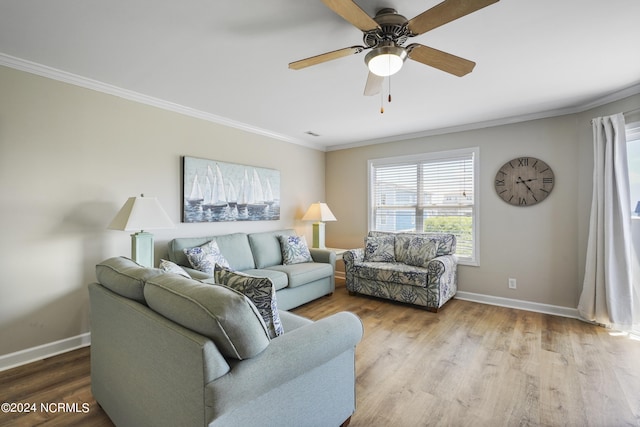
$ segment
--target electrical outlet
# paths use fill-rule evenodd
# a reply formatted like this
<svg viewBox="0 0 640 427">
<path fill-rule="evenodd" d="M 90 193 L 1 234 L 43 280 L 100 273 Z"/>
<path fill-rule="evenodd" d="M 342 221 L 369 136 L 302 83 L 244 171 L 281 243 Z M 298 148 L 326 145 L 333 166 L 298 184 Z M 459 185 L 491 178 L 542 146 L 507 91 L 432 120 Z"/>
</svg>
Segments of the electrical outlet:
<svg viewBox="0 0 640 427">
<path fill-rule="evenodd" d="M 508 285 L 509 289 L 516 289 L 516 279 L 514 278 L 509 278 L 508 281 Z"/>
</svg>

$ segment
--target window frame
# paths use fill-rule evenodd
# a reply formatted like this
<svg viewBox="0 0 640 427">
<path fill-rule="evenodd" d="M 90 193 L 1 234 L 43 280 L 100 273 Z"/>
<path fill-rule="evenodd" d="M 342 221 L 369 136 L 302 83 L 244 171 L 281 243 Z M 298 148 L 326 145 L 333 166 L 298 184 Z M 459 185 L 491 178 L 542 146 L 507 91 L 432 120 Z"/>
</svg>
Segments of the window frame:
<svg viewBox="0 0 640 427">
<path fill-rule="evenodd" d="M 375 187 L 374 183 L 376 167 L 395 164 L 432 162 L 471 155 L 473 171 L 472 172 L 473 181 L 472 185 L 473 197 L 473 203 L 462 206 L 471 207 L 472 228 L 471 257 L 465 257 L 459 256 L 459 264 L 463 265 L 476 266 L 480 266 L 480 256 L 479 252 L 480 244 L 480 193 L 479 189 L 480 163 L 480 151 L 479 147 L 471 147 L 458 149 L 428 152 L 408 155 L 389 157 L 373 159 L 368 159 L 368 176 L 367 180 L 368 188 L 368 204 L 367 208 L 368 224 L 368 230 L 374 230 L 375 226 L 375 197 L 374 193 Z M 420 195 L 416 194 L 416 198 Z"/>
<path fill-rule="evenodd" d="M 631 143 L 638 144 L 640 147 L 640 121 L 636 120 L 625 124 L 625 133 L 627 148 L 629 151 Z M 629 183 L 630 197 L 631 216 L 632 220 L 640 220 L 640 215 L 636 214 L 635 210 L 639 200 L 635 200 L 631 197 L 633 193 L 631 191 L 633 182 L 631 176 L 637 171 L 634 169 L 632 169 L 630 164 L 628 164 Z M 627 162 L 630 162 L 629 158 Z"/>
</svg>

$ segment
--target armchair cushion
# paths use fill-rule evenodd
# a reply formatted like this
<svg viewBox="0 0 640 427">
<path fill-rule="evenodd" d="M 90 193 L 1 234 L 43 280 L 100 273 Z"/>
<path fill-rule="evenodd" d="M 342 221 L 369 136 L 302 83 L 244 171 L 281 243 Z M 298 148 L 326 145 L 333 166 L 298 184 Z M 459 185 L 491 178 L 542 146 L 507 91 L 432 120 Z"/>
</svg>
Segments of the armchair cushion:
<svg viewBox="0 0 640 427">
<path fill-rule="evenodd" d="M 379 236 L 370 236 L 365 239 L 365 249 L 364 260 L 368 262 L 395 262 L 395 235 L 381 235 Z"/>
<path fill-rule="evenodd" d="M 392 282 L 400 284 L 426 288 L 428 276 L 428 269 L 409 265 L 403 263 L 391 262 L 362 262 L 353 266 L 353 272 L 354 276 L 364 279 L 386 282 Z"/>
<path fill-rule="evenodd" d="M 439 244 L 438 240 L 419 235 L 397 235 L 395 242 L 395 248 L 396 260 L 409 265 L 421 267 L 426 267 L 431 259 L 435 258 Z"/>
</svg>

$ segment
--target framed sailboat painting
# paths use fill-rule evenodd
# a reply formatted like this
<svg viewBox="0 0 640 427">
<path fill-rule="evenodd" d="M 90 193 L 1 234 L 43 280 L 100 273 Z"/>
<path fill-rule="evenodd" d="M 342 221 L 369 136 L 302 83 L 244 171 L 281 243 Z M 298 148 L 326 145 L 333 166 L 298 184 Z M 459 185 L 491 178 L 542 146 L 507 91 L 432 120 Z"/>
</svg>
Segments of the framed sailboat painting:
<svg viewBox="0 0 640 427">
<path fill-rule="evenodd" d="M 183 222 L 188 223 L 235 221 L 280 220 L 280 174 L 278 170 L 183 156 Z"/>
</svg>

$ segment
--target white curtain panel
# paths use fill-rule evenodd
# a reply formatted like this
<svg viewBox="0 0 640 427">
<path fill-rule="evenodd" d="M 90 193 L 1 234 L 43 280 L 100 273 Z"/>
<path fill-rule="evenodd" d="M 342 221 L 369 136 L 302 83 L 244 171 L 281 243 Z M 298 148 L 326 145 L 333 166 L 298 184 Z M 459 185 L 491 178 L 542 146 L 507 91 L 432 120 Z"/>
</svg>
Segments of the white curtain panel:
<svg viewBox="0 0 640 427">
<path fill-rule="evenodd" d="M 639 320 L 637 316 L 638 310 L 632 275 L 631 215 L 625 122 L 623 114 L 592 119 L 594 146 L 594 160 L 593 191 L 584 283 L 578 307 L 579 314 L 586 320 L 599 323 L 615 329 L 631 331 Z"/>
</svg>

